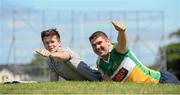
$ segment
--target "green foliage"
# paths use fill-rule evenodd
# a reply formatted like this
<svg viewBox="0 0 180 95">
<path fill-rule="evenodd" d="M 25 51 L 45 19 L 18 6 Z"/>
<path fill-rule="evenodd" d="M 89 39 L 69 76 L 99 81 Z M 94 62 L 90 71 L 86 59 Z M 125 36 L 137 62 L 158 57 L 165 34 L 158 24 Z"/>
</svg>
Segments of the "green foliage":
<svg viewBox="0 0 180 95">
<path fill-rule="evenodd" d="M 25 74 L 26 73 L 33 75 L 48 75 L 49 71 L 48 73 L 49 70 L 47 69 L 49 69 L 47 65 L 47 63 L 45 59 L 45 58 L 38 54 L 35 54 L 34 57 L 35 58 L 31 60 L 33 61 L 29 62 L 31 63 L 26 65 L 28 65 L 26 68 Z"/>
<path fill-rule="evenodd" d="M 1 95 L 4 94 L 180 94 L 180 85 L 166 84 L 145 84 L 129 83 L 111 82 L 100 82 L 78 81 L 66 81 L 62 82 L 49 82 L 33 83 L 7 84 L 0 84 L 0 93 Z"/>
<path fill-rule="evenodd" d="M 34 57 L 34 59 L 32 59 L 31 64 L 45 64 L 46 62 L 45 58 L 38 54 L 35 54 Z"/>
<path fill-rule="evenodd" d="M 176 42 L 178 43 L 172 43 L 168 45 L 167 44 L 164 48 L 166 49 L 166 53 L 167 65 L 167 69 L 174 73 L 178 78 L 179 80 L 180 78 L 180 42 Z M 180 39 L 180 30 L 177 30 L 177 31 L 170 34 L 169 36 L 170 38 L 175 37 L 177 37 L 177 39 Z"/>
<path fill-rule="evenodd" d="M 180 43 L 172 43 L 174 44 L 170 44 L 166 46 L 166 50 L 167 58 L 168 63 L 172 63 L 177 60 L 180 60 Z"/>
<path fill-rule="evenodd" d="M 27 74 L 39 76 L 44 75 L 48 75 L 49 73 L 49 69 L 47 65 L 48 64 L 24 64 L 27 66 L 24 66 L 25 70 L 24 73 L 28 73 Z"/>
<path fill-rule="evenodd" d="M 180 38 L 180 29 L 176 31 L 171 33 L 169 36 L 170 38 L 175 37 Z"/>
</svg>

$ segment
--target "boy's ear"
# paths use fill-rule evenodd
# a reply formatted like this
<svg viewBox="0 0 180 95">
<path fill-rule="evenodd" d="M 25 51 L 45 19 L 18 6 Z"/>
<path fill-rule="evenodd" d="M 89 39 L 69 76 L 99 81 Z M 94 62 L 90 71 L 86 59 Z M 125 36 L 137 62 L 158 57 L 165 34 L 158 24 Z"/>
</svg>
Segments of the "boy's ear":
<svg viewBox="0 0 180 95">
<path fill-rule="evenodd" d="M 42 43 L 44 45 L 45 45 L 43 40 Z"/>
</svg>

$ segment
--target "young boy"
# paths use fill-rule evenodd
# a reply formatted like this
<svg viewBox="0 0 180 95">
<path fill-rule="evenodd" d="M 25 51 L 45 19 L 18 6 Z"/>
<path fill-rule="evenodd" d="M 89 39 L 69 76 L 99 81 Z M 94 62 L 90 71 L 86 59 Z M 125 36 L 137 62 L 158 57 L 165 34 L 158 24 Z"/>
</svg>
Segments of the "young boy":
<svg viewBox="0 0 180 95">
<path fill-rule="evenodd" d="M 117 42 L 116 44 L 112 44 L 105 33 L 101 31 L 97 31 L 90 36 L 89 39 L 90 42 L 94 52 L 99 56 L 98 60 L 97 61 L 97 65 L 98 69 L 101 73 L 103 81 L 104 80 L 110 80 L 122 82 L 127 82 L 146 83 L 178 83 L 178 81 L 175 76 L 167 72 L 161 72 L 152 70 L 148 68 L 139 61 L 133 53 L 132 51 L 127 48 L 127 41 L 125 32 L 126 28 L 123 23 L 118 23 L 112 22 L 112 24 L 114 27 L 118 32 Z"/>
<path fill-rule="evenodd" d="M 57 30 L 55 29 L 49 29 L 41 32 L 41 37 L 43 44 L 45 48 L 46 49 L 37 49 L 36 52 L 41 55 L 47 58 L 47 61 L 50 68 L 50 81 L 58 81 L 60 76 L 66 80 L 89 80 L 91 81 L 100 80 L 101 76 L 99 72 L 96 70 L 94 70 L 85 64 L 83 60 L 81 60 L 77 54 L 68 48 L 64 49 L 65 48 L 61 48 L 61 43 L 60 36 Z"/>
</svg>

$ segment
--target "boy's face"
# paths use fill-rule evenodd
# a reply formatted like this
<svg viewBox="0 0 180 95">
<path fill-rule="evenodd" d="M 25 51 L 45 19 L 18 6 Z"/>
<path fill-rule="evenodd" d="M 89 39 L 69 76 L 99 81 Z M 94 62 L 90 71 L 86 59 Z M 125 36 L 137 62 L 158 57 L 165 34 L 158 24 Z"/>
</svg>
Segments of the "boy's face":
<svg viewBox="0 0 180 95">
<path fill-rule="evenodd" d="M 91 41 L 90 42 L 94 52 L 99 56 L 106 59 L 108 57 L 109 51 L 110 42 L 109 39 L 99 36 L 99 37 L 91 39 Z"/>
<path fill-rule="evenodd" d="M 56 37 L 58 36 L 47 36 L 49 37 L 44 37 L 43 40 L 44 47 L 49 51 L 52 52 L 57 52 L 59 50 L 60 44 L 60 40 Z"/>
</svg>

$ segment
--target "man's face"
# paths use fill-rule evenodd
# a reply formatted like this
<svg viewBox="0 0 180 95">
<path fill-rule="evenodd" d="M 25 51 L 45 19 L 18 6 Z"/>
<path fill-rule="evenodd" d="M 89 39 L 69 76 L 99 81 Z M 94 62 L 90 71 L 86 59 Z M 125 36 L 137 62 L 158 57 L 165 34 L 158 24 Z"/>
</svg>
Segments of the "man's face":
<svg viewBox="0 0 180 95">
<path fill-rule="evenodd" d="M 47 36 L 49 37 L 44 37 L 43 40 L 44 47 L 49 51 L 52 52 L 57 52 L 59 50 L 60 44 L 60 40 L 56 37 L 58 36 Z"/>
<path fill-rule="evenodd" d="M 99 56 L 106 59 L 108 57 L 109 51 L 110 41 L 106 38 L 100 36 L 96 38 L 93 38 L 90 42 L 94 52 Z"/>
</svg>

